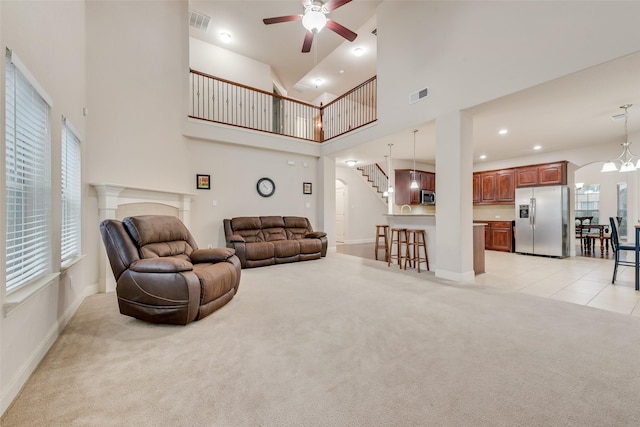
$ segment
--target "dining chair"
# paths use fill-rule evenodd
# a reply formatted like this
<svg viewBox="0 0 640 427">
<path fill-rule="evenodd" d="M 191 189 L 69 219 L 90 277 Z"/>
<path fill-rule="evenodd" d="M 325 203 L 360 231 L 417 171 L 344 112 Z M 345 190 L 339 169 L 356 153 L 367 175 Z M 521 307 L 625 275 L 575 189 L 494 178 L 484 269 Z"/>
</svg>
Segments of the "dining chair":
<svg viewBox="0 0 640 427">
<path fill-rule="evenodd" d="M 635 257 L 633 261 L 629 261 L 625 259 L 621 260 L 620 257 L 620 251 L 628 251 L 635 252 L 635 244 L 620 244 L 619 237 L 618 228 L 618 224 L 617 219 L 613 217 L 608 217 L 611 225 L 611 240 L 614 253 L 614 268 L 612 280 L 612 284 L 615 284 L 618 266 L 620 265 L 631 266 L 635 266 Z"/>
</svg>

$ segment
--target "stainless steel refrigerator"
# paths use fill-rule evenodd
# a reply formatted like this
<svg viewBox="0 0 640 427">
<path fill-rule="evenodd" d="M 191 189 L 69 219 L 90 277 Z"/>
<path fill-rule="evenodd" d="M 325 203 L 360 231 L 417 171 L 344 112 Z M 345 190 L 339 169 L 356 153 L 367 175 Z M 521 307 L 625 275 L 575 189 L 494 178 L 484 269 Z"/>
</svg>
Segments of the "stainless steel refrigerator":
<svg viewBox="0 0 640 427">
<path fill-rule="evenodd" d="M 565 186 L 544 186 L 538 187 L 516 188 L 515 193 L 515 252 L 523 254 L 541 255 L 555 257 L 565 257 L 569 255 L 569 188 Z"/>
</svg>

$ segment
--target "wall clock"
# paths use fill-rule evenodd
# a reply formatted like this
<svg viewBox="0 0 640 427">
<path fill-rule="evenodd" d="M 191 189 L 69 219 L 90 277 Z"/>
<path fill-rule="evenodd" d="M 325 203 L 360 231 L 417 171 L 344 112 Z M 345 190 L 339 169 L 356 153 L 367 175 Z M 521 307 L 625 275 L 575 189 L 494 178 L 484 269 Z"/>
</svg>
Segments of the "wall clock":
<svg viewBox="0 0 640 427">
<path fill-rule="evenodd" d="M 269 178 L 264 178 L 258 179 L 256 187 L 259 194 L 263 197 L 269 197 L 273 195 L 275 191 L 275 185 L 273 181 Z"/>
</svg>

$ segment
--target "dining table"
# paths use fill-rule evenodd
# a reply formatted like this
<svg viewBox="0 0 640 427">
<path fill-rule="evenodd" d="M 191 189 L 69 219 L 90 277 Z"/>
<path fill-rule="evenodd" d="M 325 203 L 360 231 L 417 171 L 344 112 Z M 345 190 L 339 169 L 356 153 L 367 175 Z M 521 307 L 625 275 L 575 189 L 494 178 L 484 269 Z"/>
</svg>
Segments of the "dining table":
<svg viewBox="0 0 640 427">
<path fill-rule="evenodd" d="M 608 245 L 608 240 L 605 234 L 609 232 L 610 225 L 606 224 L 584 224 L 580 226 L 584 238 L 587 234 L 591 237 L 600 239 L 600 253 L 604 255 L 605 245 L 606 241 L 606 247 L 607 253 L 609 248 Z M 594 232 L 594 236 L 590 236 L 590 230 L 597 230 L 598 234 L 596 238 Z M 596 248 L 591 248 L 591 244 L 592 243 L 588 242 L 588 250 L 594 249 Z"/>
</svg>

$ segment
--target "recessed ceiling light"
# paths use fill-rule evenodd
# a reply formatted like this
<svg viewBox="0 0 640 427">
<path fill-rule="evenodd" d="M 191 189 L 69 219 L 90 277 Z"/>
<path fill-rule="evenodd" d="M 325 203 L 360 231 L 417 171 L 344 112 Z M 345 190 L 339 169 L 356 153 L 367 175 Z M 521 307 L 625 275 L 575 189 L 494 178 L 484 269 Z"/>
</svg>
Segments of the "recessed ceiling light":
<svg viewBox="0 0 640 427">
<path fill-rule="evenodd" d="M 508 130 L 506 129 L 502 129 L 498 132 L 500 135 L 504 135 L 508 133 Z"/>
<path fill-rule="evenodd" d="M 363 55 L 364 51 L 364 49 L 359 47 L 357 49 L 356 47 L 353 51 L 354 56 L 359 57 Z"/>
<path fill-rule="evenodd" d="M 484 155 L 480 155 L 479 158 L 479 159 L 483 160 L 487 158 L 487 156 L 483 154 Z"/>
<path fill-rule="evenodd" d="M 344 74 L 344 70 L 342 68 L 340 71 L 339 69 L 339 74 Z"/>
<path fill-rule="evenodd" d="M 322 86 L 323 81 L 322 79 L 318 78 L 314 80 L 315 86 L 317 89 L 321 84 Z"/>
<path fill-rule="evenodd" d="M 347 160 L 345 163 L 350 167 L 356 166 L 357 162 L 356 160 Z"/>
<path fill-rule="evenodd" d="M 226 43 L 230 43 L 232 38 L 230 34 L 227 32 L 223 32 L 221 33 L 220 34 L 220 38 L 222 42 Z"/>
<path fill-rule="evenodd" d="M 541 145 L 537 145 L 532 148 L 535 150 L 539 150 L 543 147 Z"/>
</svg>

